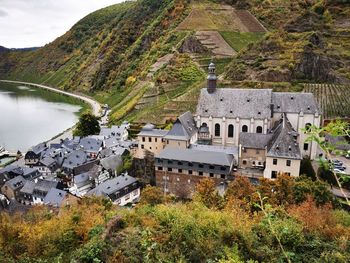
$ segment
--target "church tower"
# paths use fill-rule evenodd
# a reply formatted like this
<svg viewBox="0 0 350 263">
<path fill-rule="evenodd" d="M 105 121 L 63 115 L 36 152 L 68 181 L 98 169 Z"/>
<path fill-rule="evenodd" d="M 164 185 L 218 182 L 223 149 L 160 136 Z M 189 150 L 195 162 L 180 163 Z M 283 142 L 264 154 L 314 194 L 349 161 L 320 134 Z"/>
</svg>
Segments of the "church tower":
<svg viewBox="0 0 350 263">
<path fill-rule="evenodd" d="M 212 61 L 209 65 L 208 70 L 209 68 L 209 73 L 207 79 L 207 90 L 210 94 L 215 92 L 217 87 L 217 77 L 215 73 L 215 65 Z"/>
</svg>

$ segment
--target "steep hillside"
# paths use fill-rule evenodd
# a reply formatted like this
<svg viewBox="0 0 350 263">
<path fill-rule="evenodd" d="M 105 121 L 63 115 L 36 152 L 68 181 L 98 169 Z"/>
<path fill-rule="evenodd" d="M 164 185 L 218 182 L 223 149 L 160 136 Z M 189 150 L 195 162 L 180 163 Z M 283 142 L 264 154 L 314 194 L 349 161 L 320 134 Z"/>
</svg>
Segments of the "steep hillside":
<svg viewBox="0 0 350 263">
<path fill-rule="evenodd" d="M 348 1 L 306 1 L 294 1 L 290 3 L 283 1 L 276 1 L 270 2 L 266 1 L 261 4 L 254 4 L 252 10 L 269 28 L 274 29 L 260 44 L 248 46 L 249 48 L 241 52 L 228 68 L 227 79 L 234 80 L 246 80 L 262 82 L 305 82 L 328 83 L 349 83 L 350 55 L 349 51 L 350 45 L 350 6 Z"/>
<path fill-rule="evenodd" d="M 295 1 L 276 0 L 272 1 L 248 0 L 138 0 L 112 6 L 93 13 L 84 18 L 65 34 L 46 46 L 34 51 L 0 52 L 0 78 L 16 79 L 46 84 L 91 95 L 102 103 L 107 103 L 112 107 L 111 122 L 117 122 L 125 118 L 136 123 L 153 122 L 162 125 L 186 110 L 195 111 L 199 91 L 205 84 L 207 64 L 212 60 L 217 64 L 217 70 L 223 80 L 222 85 L 249 87 L 270 87 L 280 90 L 302 90 L 305 82 L 316 83 L 345 84 L 349 82 L 350 62 L 350 7 L 348 1 L 299 0 Z"/>
</svg>

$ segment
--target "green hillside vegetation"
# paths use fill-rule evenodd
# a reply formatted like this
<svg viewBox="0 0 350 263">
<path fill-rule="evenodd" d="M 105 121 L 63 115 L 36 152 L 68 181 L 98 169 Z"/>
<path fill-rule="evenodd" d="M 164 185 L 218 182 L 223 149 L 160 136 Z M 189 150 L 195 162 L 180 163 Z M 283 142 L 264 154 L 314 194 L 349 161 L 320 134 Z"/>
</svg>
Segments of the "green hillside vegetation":
<svg viewBox="0 0 350 263">
<path fill-rule="evenodd" d="M 4 213 L 0 214 L 0 261 L 8 263 L 88 262 L 216 262 L 224 263 L 239 262 L 346 262 L 349 257 L 350 219 L 349 213 L 335 208 L 337 204 L 333 199 L 326 185 L 320 182 L 314 182 L 307 178 L 292 179 L 288 177 L 280 177 L 275 182 L 262 180 L 260 186 L 251 185 L 247 178 L 239 178 L 231 184 L 225 197 L 219 197 L 212 181 L 208 179 L 202 181 L 197 188 L 197 192 L 193 201 L 183 202 L 165 198 L 161 190 L 154 187 L 147 187 L 143 190 L 141 203 L 131 209 L 114 207 L 109 201 L 100 199 L 82 199 L 78 204 L 65 207 L 58 214 L 43 207 L 38 206 L 31 209 L 28 213 L 11 215 Z"/>
<path fill-rule="evenodd" d="M 264 32 L 236 32 L 222 31 L 220 33 L 225 40 L 234 50 L 239 51 L 240 51 L 248 46 L 249 44 L 253 44 L 262 40 L 265 34 Z"/>
<path fill-rule="evenodd" d="M 112 107 L 111 123 L 126 119 L 140 124 L 150 122 L 163 125 L 186 110 L 195 110 L 200 88 L 205 87 L 205 78 L 208 63 L 213 59 L 217 64 L 218 73 L 225 78 L 221 85 L 258 88 L 262 87 L 285 91 L 292 90 L 300 90 L 304 83 L 314 83 L 345 84 L 350 82 L 350 35 L 349 26 L 350 8 L 348 4 L 342 1 L 303 0 L 293 1 L 276 0 L 270 1 L 253 0 L 249 1 L 224 0 L 200 1 L 174 0 L 138 0 L 112 6 L 95 12 L 82 19 L 66 34 L 44 47 L 34 51 L 19 51 L 13 52 L 6 50 L 0 52 L 0 78 L 13 79 L 45 84 L 77 92 L 83 92 Z M 196 32 L 206 29 L 219 32 L 226 42 L 239 53 L 233 57 L 214 56 L 209 48 L 195 40 Z M 150 70 L 165 56 L 172 53 L 173 57 L 154 72 Z M 248 13 L 241 8 L 247 9 L 263 24 L 264 28 Z M 336 112 L 332 112 L 330 117 L 336 117 Z"/>
</svg>

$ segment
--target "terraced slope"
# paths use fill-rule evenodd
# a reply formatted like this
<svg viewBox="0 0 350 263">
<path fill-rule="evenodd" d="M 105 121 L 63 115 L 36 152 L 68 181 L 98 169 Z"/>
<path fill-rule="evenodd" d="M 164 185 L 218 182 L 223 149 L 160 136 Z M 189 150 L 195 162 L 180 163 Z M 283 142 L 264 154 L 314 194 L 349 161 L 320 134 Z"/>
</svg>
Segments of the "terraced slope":
<svg viewBox="0 0 350 263">
<path fill-rule="evenodd" d="M 346 118 L 350 120 L 350 85 L 323 84 L 305 84 L 304 92 L 309 92 L 314 94 L 322 112 L 324 119 Z"/>
</svg>

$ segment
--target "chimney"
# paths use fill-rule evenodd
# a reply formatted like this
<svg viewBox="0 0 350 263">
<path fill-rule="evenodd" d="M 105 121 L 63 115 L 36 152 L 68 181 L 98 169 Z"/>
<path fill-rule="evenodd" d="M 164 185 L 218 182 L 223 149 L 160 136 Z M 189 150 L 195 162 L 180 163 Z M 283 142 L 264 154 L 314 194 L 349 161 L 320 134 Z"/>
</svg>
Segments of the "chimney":
<svg viewBox="0 0 350 263">
<path fill-rule="evenodd" d="M 209 73 L 207 79 L 207 90 L 209 94 L 211 94 L 215 92 L 217 87 L 217 77 L 215 73 L 215 64 L 212 62 L 211 62 L 208 67 Z"/>
</svg>

